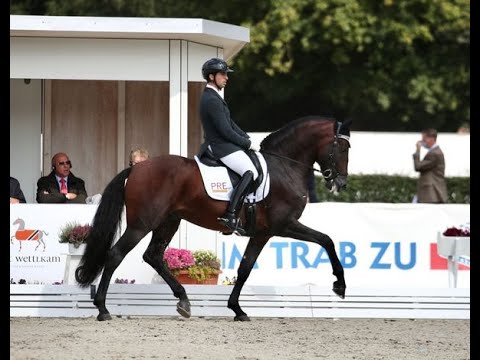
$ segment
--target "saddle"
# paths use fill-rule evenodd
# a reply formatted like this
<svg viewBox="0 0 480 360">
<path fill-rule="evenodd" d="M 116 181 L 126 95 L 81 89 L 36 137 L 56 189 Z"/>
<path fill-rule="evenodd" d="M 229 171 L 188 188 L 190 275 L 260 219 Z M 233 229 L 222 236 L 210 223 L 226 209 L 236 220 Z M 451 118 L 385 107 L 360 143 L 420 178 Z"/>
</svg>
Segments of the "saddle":
<svg viewBox="0 0 480 360">
<path fill-rule="evenodd" d="M 194 156 L 200 171 L 205 190 L 212 199 L 224 201 L 229 201 L 234 188 L 240 180 L 241 176 L 225 166 L 222 162 L 214 158 L 211 150 L 207 149 L 199 155 Z M 261 153 L 250 150 L 246 152 L 257 170 L 259 175 L 252 185 L 243 203 L 242 208 L 245 212 L 246 224 L 244 227 L 248 234 L 253 234 L 255 230 L 256 203 L 262 200 L 268 195 L 270 187 L 270 183 L 265 159 Z"/>
</svg>

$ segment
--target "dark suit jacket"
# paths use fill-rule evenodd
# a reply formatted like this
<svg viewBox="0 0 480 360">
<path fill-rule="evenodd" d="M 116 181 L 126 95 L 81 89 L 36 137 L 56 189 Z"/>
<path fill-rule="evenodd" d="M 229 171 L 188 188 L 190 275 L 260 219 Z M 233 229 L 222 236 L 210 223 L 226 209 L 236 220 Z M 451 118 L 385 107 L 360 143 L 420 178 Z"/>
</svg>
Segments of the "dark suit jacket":
<svg viewBox="0 0 480 360">
<path fill-rule="evenodd" d="M 229 110 L 227 104 L 216 91 L 210 88 L 205 88 L 200 101 L 200 113 L 204 134 L 204 143 L 201 145 L 199 155 L 203 154 L 210 144 L 214 156 L 218 159 L 239 150 L 245 151 L 250 147 L 251 143 L 247 134 L 231 119 Z"/>
<path fill-rule="evenodd" d="M 21 189 L 19 181 L 16 178 L 10 177 L 10 197 L 18 199 L 21 203 L 26 203 L 26 200 L 22 190 Z"/>
<path fill-rule="evenodd" d="M 38 203 L 78 203 L 85 204 L 86 202 L 87 194 L 84 181 L 80 178 L 74 176 L 71 171 L 67 182 L 68 192 L 77 194 L 76 198 L 71 200 L 67 200 L 64 194 L 60 193 L 60 188 L 55 176 L 55 172 L 53 171 L 48 175 L 40 178 L 37 183 L 37 190 L 36 199 Z M 43 194 L 44 190 L 48 192 L 48 194 Z"/>
<path fill-rule="evenodd" d="M 414 167 L 420 174 L 417 184 L 417 197 L 419 203 L 447 203 L 448 199 L 448 195 L 444 173 L 445 173 L 445 164 L 444 155 L 441 149 L 437 146 L 429 151 L 421 161 L 419 158 L 419 152 L 413 153 Z"/>
</svg>

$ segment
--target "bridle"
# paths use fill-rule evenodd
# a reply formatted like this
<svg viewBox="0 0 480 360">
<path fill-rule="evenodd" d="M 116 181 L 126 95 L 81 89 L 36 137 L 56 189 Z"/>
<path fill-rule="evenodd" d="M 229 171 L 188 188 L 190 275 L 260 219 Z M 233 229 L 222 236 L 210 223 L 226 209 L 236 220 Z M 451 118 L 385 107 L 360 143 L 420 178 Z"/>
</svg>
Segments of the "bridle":
<svg viewBox="0 0 480 360">
<path fill-rule="evenodd" d="M 341 122 L 338 122 L 338 125 L 336 133 L 334 137 L 334 140 L 330 146 L 330 151 L 327 157 L 327 162 L 326 160 L 327 165 L 325 169 L 323 169 L 320 163 L 320 169 L 322 169 L 318 172 L 321 172 L 323 177 L 327 183 L 331 183 L 338 177 L 339 173 L 337 170 L 335 158 L 335 153 L 338 146 L 338 139 L 343 139 L 347 141 L 350 146 L 349 136 L 341 134 L 340 135 L 340 131 L 342 124 Z M 317 171 L 319 170 L 313 169 Z"/>
</svg>

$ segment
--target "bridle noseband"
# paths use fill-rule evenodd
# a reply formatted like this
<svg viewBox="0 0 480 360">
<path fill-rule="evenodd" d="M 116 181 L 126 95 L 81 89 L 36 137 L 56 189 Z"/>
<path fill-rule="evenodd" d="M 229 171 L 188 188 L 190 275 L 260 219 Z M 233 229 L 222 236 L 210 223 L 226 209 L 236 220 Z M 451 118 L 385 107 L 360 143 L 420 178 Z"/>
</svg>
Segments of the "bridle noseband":
<svg viewBox="0 0 480 360">
<path fill-rule="evenodd" d="M 333 182 L 337 178 L 339 174 L 336 167 L 335 154 L 336 149 L 338 146 L 338 139 L 345 139 L 349 144 L 349 136 L 341 134 L 340 135 L 340 131 L 342 124 L 341 122 L 338 122 L 338 125 L 336 133 L 334 136 L 334 140 L 330 147 L 330 151 L 328 155 L 326 163 L 327 163 L 327 168 L 323 170 L 320 164 L 320 171 L 326 182 L 329 183 Z M 313 169 L 317 171 L 319 170 Z"/>
</svg>

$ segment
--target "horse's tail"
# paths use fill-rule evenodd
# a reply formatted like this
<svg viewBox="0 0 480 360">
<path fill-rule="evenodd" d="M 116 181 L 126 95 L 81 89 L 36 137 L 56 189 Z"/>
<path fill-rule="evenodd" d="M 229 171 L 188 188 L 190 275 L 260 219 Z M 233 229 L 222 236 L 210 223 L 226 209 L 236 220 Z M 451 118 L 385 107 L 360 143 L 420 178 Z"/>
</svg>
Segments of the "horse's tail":
<svg viewBox="0 0 480 360">
<path fill-rule="evenodd" d="M 93 220 L 92 229 L 86 241 L 86 249 L 75 272 L 75 277 L 80 287 L 87 287 L 95 280 L 105 265 L 106 253 L 111 247 L 120 222 L 124 204 L 124 191 L 125 181 L 128 177 L 131 171 L 131 167 L 125 169 L 115 176 L 107 186 L 102 195 L 101 200 Z"/>
</svg>

